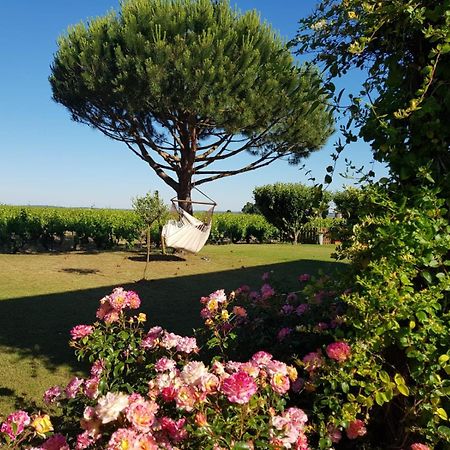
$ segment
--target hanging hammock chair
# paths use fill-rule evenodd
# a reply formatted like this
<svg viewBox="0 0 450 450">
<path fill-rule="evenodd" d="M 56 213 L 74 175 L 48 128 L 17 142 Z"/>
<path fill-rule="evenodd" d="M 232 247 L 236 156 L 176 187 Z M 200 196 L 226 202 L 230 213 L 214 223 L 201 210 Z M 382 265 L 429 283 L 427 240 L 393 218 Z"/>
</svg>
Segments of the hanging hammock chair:
<svg viewBox="0 0 450 450">
<path fill-rule="evenodd" d="M 179 200 L 174 197 L 171 199 L 173 211 L 179 216 L 177 220 L 170 220 L 164 226 L 161 234 L 166 246 L 181 250 L 187 251 L 193 253 L 197 253 L 202 249 L 209 237 L 212 223 L 212 217 L 216 203 L 205 194 L 196 188 L 195 189 L 211 201 L 209 202 L 192 201 L 184 200 Z M 206 212 L 203 220 L 198 219 L 181 208 L 180 203 L 187 203 L 194 204 L 209 205 L 210 207 Z"/>
</svg>

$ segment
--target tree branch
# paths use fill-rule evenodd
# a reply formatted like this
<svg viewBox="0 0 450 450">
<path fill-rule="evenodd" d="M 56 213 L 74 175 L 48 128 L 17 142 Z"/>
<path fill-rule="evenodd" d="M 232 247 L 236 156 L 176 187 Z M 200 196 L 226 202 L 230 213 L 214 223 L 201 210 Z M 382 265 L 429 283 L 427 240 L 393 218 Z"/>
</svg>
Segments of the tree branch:
<svg viewBox="0 0 450 450">
<path fill-rule="evenodd" d="M 283 156 L 282 154 L 278 154 L 271 157 L 268 155 L 248 165 L 243 168 L 229 171 L 210 171 L 196 172 L 197 175 L 201 175 L 212 174 L 213 176 L 205 178 L 195 181 L 195 185 L 198 185 L 213 181 L 222 178 L 238 174 L 243 173 L 263 167 L 268 165 Z"/>
</svg>

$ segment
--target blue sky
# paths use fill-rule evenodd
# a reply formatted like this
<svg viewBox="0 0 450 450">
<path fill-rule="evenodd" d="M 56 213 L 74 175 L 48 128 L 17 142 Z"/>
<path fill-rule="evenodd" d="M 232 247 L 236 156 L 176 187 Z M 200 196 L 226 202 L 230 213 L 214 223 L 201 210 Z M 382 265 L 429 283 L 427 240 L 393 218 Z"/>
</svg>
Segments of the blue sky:
<svg viewBox="0 0 450 450">
<path fill-rule="evenodd" d="M 2 60 L 0 72 L 0 203 L 23 205 L 31 204 L 69 206 L 130 208 L 132 198 L 157 189 L 167 201 L 175 194 L 161 181 L 147 165 L 136 157 L 122 144 L 112 141 L 99 132 L 84 125 L 73 122 L 64 107 L 53 102 L 48 78 L 57 38 L 68 26 L 118 8 L 118 0 L 43 0 L 38 2 L 31 0 L 16 0 L 3 3 L 0 21 L 0 53 Z M 247 201 L 251 201 L 254 187 L 279 181 L 309 183 L 303 172 L 281 161 L 259 170 L 216 181 L 201 187 L 219 203 L 219 210 L 239 211 Z M 255 9 L 260 11 L 262 19 L 266 20 L 286 38 L 292 38 L 296 31 L 298 19 L 312 11 L 315 0 L 285 0 L 277 2 L 272 0 L 231 0 L 240 10 Z M 307 167 L 317 179 L 324 179 L 325 167 L 330 165 L 334 139 L 332 137 L 326 147 L 310 156 L 305 162 Z M 345 154 L 338 165 L 338 171 L 344 170 L 344 156 L 352 160 L 355 164 L 370 167 L 371 153 L 366 143 L 355 143 Z M 331 187 L 336 190 L 350 181 L 337 177 Z M 345 81 L 347 87 L 357 87 L 357 78 L 353 76 Z M 375 165 L 376 172 L 384 175 L 384 170 Z"/>
</svg>

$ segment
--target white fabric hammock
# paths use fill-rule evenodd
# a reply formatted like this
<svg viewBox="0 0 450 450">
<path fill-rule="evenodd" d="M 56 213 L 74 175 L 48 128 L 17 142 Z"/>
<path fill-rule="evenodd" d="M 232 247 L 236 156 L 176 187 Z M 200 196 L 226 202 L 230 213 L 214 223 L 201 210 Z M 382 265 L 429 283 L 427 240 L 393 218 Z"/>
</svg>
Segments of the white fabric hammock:
<svg viewBox="0 0 450 450">
<path fill-rule="evenodd" d="M 182 209 L 183 208 L 175 208 L 180 216 L 178 220 L 169 220 L 162 230 L 162 238 L 164 239 L 166 246 L 181 250 L 185 250 L 192 253 L 197 253 L 202 249 L 209 237 L 211 229 L 213 206 L 207 213 L 209 219 L 204 222 L 196 218 Z"/>
</svg>

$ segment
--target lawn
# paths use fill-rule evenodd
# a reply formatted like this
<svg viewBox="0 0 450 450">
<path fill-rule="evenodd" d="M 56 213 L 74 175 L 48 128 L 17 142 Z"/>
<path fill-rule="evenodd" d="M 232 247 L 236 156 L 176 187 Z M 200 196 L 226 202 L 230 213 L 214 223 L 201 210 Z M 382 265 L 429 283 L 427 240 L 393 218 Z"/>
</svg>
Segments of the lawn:
<svg viewBox="0 0 450 450">
<path fill-rule="evenodd" d="M 295 289 L 297 276 L 302 273 L 332 272 L 344 266 L 330 258 L 334 246 L 274 244 L 270 245 L 244 245 L 206 246 L 199 255 L 152 255 L 146 281 L 142 280 L 145 257 L 136 252 L 82 252 L 51 254 L 24 254 L 12 255 L 0 254 L 0 416 L 18 407 L 26 408 L 36 403 L 41 406 L 41 395 L 49 385 L 66 383 L 73 372 L 80 370 L 68 345 L 69 331 L 76 324 L 93 322 L 99 298 L 111 292 L 113 287 L 120 286 L 135 290 L 142 299 L 142 311 L 147 313 L 149 325 L 158 324 L 180 334 L 190 334 L 192 329 L 200 325 L 198 298 L 220 288 L 231 290 L 243 284 L 258 286 L 262 273 L 273 270 L 274 278 Z"/>
</svg>

